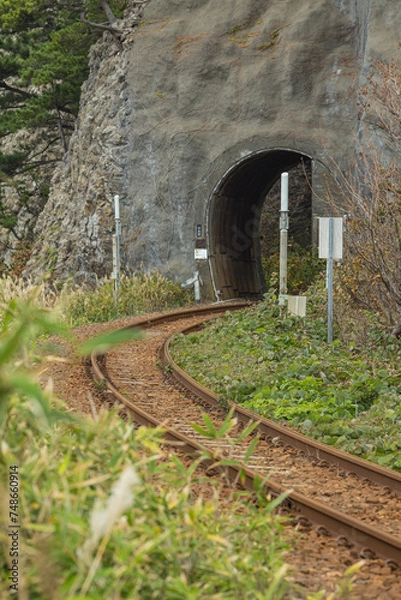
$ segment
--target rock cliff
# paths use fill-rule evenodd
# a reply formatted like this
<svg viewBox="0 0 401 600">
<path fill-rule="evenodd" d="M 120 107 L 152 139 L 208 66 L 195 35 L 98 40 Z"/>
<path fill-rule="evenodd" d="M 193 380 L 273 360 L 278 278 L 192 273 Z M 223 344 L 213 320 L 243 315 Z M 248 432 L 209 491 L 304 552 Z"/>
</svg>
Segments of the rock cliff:
<svg viewBox="0 0 401 600">
<path fill-rule="evenodd" d="M 131 13 L 121 25 L 124 32 L 121 48 L 107 34 L 91 51 L 90 75 L 82 91 L 81 110 L 67 156 L 54 174 L 49 201 L 37 222 L 35 250 L 26 271 L 37 274 L 49 269 L 57 277 L 73 276 L 80 281 L 111 273 L 112 199 L 118 193 L 122 201 L 122 261 L 126 270 L 157 268 L 173 278 L 185 278 L 199 267 L 209 288 L 219 295 L 219 287 L 230 287 L 228 271 L 234 272 L 241 263 L 212 265 L 217 256 L 255 263 L 257 254 L 253 233 L 244 234 L 244 223 L 248 225 L 281 170 L 289 169 L 303 158 L 311 161 L 317 190 L 332 159 L 344 167 L 352 155 L 359 124 L 356 99 L 377 60 L 388 61 L 399 53 L 401 18 L 398 0 L 150 0 L 137 27 Z M 251 238 L 248 254 L 235 257 L 236 234 Z M 194 261 L 195 246 L 208 250 L 211 263 Z M 320 211 L 316 200 L 313 213 Z"/>
</svg>

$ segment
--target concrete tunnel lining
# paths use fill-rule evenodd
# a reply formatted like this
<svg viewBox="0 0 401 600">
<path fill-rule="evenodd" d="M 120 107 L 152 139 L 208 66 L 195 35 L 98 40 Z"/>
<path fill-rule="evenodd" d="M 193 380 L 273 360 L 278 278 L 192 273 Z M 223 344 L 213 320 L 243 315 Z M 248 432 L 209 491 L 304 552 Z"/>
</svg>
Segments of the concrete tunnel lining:
<svg viewBox="0 0 401 600">
<path fill-rule="evenodd" d="M 252 154 L 230 168 L 217 184 L 210 199 L 208 219 L 208 236 L 209 263 L 214 290 L 217 299 L 243 298 L 254 299 L 260 298 L 265 290 L 265 284 L 262 269 L 259 236 L 260 217 L 265 199 L 269 191 L 280 176 L 283 171 L 289 171 L 303 160 L 310 161 L 312 157 L 293 150 L 276 149 Z"/>
</svg>

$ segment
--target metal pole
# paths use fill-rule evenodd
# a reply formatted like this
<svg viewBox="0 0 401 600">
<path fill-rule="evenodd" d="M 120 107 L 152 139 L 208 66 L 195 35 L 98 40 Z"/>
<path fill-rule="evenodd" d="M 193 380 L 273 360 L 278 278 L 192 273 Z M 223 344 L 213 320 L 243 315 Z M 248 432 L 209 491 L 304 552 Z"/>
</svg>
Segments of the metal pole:
<svg viewBox="0 0 401 600">
<path fill-rule="evenodd" d="M 281 178 L 281 199 L 280 222 L 280 263 L 279 270 L 280 268 L 279 279 L 279 305 L 282 306 L 286 305 L 287 301 L 287 257 L 288 235 L 288 227 L 289 223 L 288 218 L 288 173 L 282 173 Z"/>
<path fill-rule="evenodd" d="M 194 283 L 194 295 L 195 303 L 198 304 L 200 303 L 200 283 L 198 273 Z"/>
<path fill-rule="evenodd" d="M 118 289 L 116 284 L 117 272 L 117 249 L 116 236 L 117 235 L 113 234 L 112 239 L 113 264 L 113 270 L 112 274 L 113 284 L 114 305 L 116 312 L 118 308 Z"/>
<path fill-rule="evenodd" d="M 327 277 L 328 299 L 328 335 L 327 339 L 330 344 L 333 340 L 333 261 L 334 239 L 334 221 L 332 217 L 329 220 L 328 253 L 327 268 Z"/>
<path fill-rule="evenodd" d="M 120 282 L 120 213 L 119 196 L 115 194 L 114 199 L 115 225 L 115 258 L 116 256 L 115 265 L 115 281 L 114 285 L 115 291 L 115 302 L 116 310 L 118 307 L 118 302 Z"/>
</svg>

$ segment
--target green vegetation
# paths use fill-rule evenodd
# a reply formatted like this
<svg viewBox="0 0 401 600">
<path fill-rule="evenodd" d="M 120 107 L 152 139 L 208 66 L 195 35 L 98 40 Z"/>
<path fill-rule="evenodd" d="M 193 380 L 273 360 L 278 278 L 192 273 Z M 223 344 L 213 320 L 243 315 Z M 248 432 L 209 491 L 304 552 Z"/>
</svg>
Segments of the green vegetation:
<svg viewBox="0 0 401 600">
<path fill-rule="evenodd" d="M 9 140 L 7 152 L 0 152 L 0 183 L 13 188 L 13 197 L 19 200 L 10 207 L 10 202 L 6 202 L 0 184 L 0 226 L 9 230 L 20 240 L 32 241 L 32 230 L 17 234 L 16 226 L 21 208 L 34 219 L 40 213 L 47 199 L 52 170 L 48 167 L 59 161 L 67 150 L 69 138 L 73 131 L 79 107 L 81 88 L 89 73 L 89 49 L 106 30 L 117 40 L 119 34 L 114 24 L 117 17 L 121 16 L 126 4 L 125 0 L 73 0 L 65 2 L 61 0 L 0 0 L 0 138 Z"/>
<path fill-rule="evenodd" d="M 287 263 L 287 285 L 289 294 L 299 295 L 305 292 L 321 273 L 325 268 L 326 261 L 318 258 L 316 249 L 310 247 L 303 247 L 294 241 L 288 244 Z M 262 267 L 264 276 L 266 281 L 270 282 L 279 271 L 279 253 L 278 251 L 262 257 Z"/>
<path fill-rule="evenodd" d="M 31 598 L 74 598 L 151 598 L 170 599 L 183 598 L 282 598 L 287 588 L 280 521 L 271 514 L 268 503 L 260 510 L 238 498 L 230 511 L 220 508 L 217 487 L 210 501 L 196 498 L 195 491 L 199 478 L 176 457 L 163 461 L 158 433 L 142 428 L 138 430 L 111 414 L 102 414 L 98 421 L 61 422 L 46 431 L 34 427 L 24 419 L 23 405 L 14 400 L 9 415 L 6 437 L 7 448 L 0 466 L 3 482 L 7 482 L 9 465 L 17 465 L 20 482 L 20 555 L 25 558 L 19 575 Z M 8 538 L 2 535 L 3 568 L 8 551 Z M 6 595 L 9 582 L 4 578 L 0 583 L 1 596 Z"/>
<path fill-rule="evenodd" d="M 62 296 L 68 321 L 74 326 L 84 324 L 105 322 L 120 317 L 134 316 L 141 313 L 164 310 L 189 304 L 192 298 L 191 292 L 187 289 L 182 289 L 179 284 L 175 284 L 155 271 L 149 274 L 138 273 L 130 277 L 122 276 L 119 294 L 117 311 L 114 300 L 114 285 L 113 280 L 105 279 L 93 290 L 80 288 L 71 293 L 67 288 Z"/>
<path fill-rule="evenodd" d="M 0 136 L 22 128 L 41 127 L 48 129 L 56 128 L 62 137 L 72 127 L 71 117 L 76 116 L 79 104 L 80 88 L 88 73 L 88 56 L 89 48 L 104 30 L 114 31 L 112 25 L 125 7 L 125 0 L 114 0 L 109 3 L 105 0 L 83 0 L 68 2 L 56 0 L 21 0 L 17 3 L 9 0 L 0 0 L 0 24 L 2 35 L 0 46 Z"/>
<path fill-rule="evenodd" d="M 45 311 L 13 301 L 8 307 L 3 307 L 0 340 L 1 411 L 0 484 L 2 499 L 12 498 L 9 505 L 3 502 L 0 517 L 3 526 L 0 530 L 0 597 L 9 597 L 10 591 L 40 600 L 51 599 L 152 598 L 165 600 L 210 598 L 279 600 L 290 587 L 284 556 L 285 548 L 281 519 L 271 514 L 278 501 L 270 502 L 259 488 L 254 492 L 262 509 L 246 495 L 231 491 L 231 506 L 227 509 L 227 489 L 207 479 L 210 492 L 208 499 L 198 497 L 196 492 L 203 477 L 196 463 L 188 468 L 176 457 L 164 454 L 160 442 L 161 432 L 135 428 L 112 413 L 96 414 L 94 420 L 74 418 L 44 393 L 30 372 L 21 364 L 29 361 L 30 343 L 40 332 L 65 334 L 64 329 L 54 324 Z M 221 430 L 211 432 L 207 417 L 204 424 L 211 435 L 222 437 L 231 429 L 230 415 Z M 14 553 L 14 569 L 18 574 L 16 586 L 10 590 L 11 546 Z M 8 533 L 10 523 L 20 525 L 13 543 Z"/>
<path fill-rule="evenodd" d="M 115 305 L 114 294 L 114 282 L 110 279 L 100 280 L 96 286 L 91 288 L 78 287 L 67 284 L 59 288 L 47 282 L 37 285 L 30 281 L 7 276 L 0 278 L 0 327 L 2 322 L 1 305 L 6 305 L 15 298 L 25 301 L 29 301 L 35 308 L 53 309 L 61 322 L 65 322 L 69 326 L 75 326 L 93 323 L 101 323 L 121 317 L 130 317 L 147 312 L 162 311 L 188 305 L 193 302 L 192 291 L 168 280 L 157 271 L 147 274 L 139 272 L 131 276 L 122 276 L 117 309 Z"/>
<path fill-rule="evenodd" d="M 206 326 L 202 332 L 177 337 L 172 344 L 173 357 L 180 366 L 196 379 L 222 396 L 222 405 L 227 398 L 270 419 L 286 422 L 315 438 L 378 463 L 401 471 L 399 430 L 401 421 L 399 359 L 400 343 L 395 339 L 390 342 L 377 325 L 372 324 L 365 336 L 363 345 L 357 345 L 358 329 L 355 341 L 327 343 L 325 292 L 321 284 L 315 284 L 308 291 L 307 321 L 281 313 L 274 294 L 268 294 L 262 304 L 253 309 L 233 314 L 228 313 L 224 318 Z"/>
<path fill-rule="evenodd" d="M 75 5 L 58 1 L 48 2 L 41 0 L 22 0 L 17 3 L 6 0 L 0 0 L 0 24 L 2 35 L 0 46 L 0 135 L 4 136 L 22 129 L 41 129 L 43 146 L 52 145 L 60 138 L 65 147 L 66 139 L 73 128 L 74 120 L 78 110 L 81 85 L 88 75 L 88 56 L 89 48 L 99 36 L 98 31 L 82 20 L 80 15 L 87 15 L 89 10 L 94 21 L 100 21 L 105 18 L 100 4 L 84 2 Z M 22 166 L 26 166 L 29 156 L 29 152 L 24 156 L 16 155 L 12 162 L 14 169 L 21 171 Z M 2 162 L 8 159 L 3 157 Z"/>
</svg>

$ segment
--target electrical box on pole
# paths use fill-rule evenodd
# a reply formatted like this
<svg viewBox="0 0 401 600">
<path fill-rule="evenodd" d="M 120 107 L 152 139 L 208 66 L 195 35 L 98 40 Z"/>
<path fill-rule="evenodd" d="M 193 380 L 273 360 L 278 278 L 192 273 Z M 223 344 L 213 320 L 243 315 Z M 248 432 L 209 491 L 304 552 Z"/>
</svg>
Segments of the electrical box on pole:
<svg viewBox="0 0 401 600">
<path fill-rule="evenodd" d="M 319 217 L 319 252 L 318 257 L 320 258 L 329 259 L 329 247 L 330 225 L 331 221 L 333 229 L 332 233 L 333 235 L 332 242 L 332 256 L 333 260 L 338 260 L 343 258 L 343 217 Z"/>
</svg>

